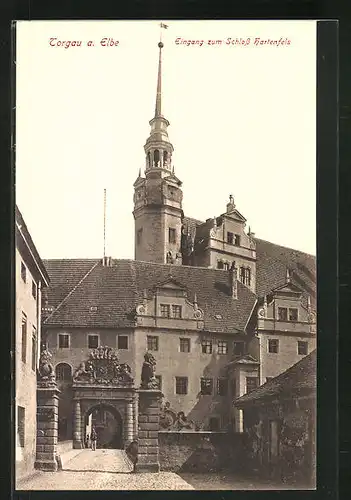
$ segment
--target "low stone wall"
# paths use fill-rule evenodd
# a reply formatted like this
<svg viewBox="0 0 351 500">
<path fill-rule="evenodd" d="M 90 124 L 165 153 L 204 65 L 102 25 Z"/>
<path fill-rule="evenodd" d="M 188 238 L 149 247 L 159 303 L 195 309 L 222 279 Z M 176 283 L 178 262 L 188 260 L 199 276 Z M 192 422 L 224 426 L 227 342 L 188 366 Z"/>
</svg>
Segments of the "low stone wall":
<svg viewBox="0 0 351 500">
<path fill-rule="evenodd" d="M 64 441 L 59 441 L 57 445 L 57 451 L 58 455 L 62 455 L 67 452 L 73 449 L 73 440 L 66 440 Z"/>
<path fill-rule="evenodd" d="M 159 431 L 159 457 L 161 470 L 177 472 L 208 472 L 229 469 L 233 471 L 237 470 L 239 465 L 243 439 L 241 434 L 203 431 L 183 431 L 179 432 L 167 431 Z"/>
</svg>

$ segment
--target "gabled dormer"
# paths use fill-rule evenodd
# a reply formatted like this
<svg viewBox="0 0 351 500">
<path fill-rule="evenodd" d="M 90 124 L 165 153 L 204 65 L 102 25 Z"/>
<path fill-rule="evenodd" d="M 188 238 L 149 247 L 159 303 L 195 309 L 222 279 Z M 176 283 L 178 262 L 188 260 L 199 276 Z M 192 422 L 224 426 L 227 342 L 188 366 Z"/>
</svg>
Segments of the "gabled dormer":
<svg viewBox="0 0 351 500">
<path fill-rule="evenodd" d="M 276 288 L 268 295 L 261 300 L 261 306 L 258 311 L 258 330 L 262 330 L 278 332 L 314 333 L 315 330 L 314 325 L 315 322 L 312 313 L 309 299 L 307 299 L 307 305 L 301 289 L 291 281 L 289 269 L 287 275 L 286 282 L 281 286 Z"/>
<path fill-rule="evenodd" d="M 144 290 L 143 299 L 136 309 L 136 317 L 137 325 L 147 327 L 156 327 L 168 329 L 194 330 L 203 329 L 204 323 L 204 319 L 203 311 L 198 307 L 196 294 L 192 297 L 188 297 L 188 292 L 185 286 L 172 278 L 158 285 L 152 290 Z"/>
</svg>

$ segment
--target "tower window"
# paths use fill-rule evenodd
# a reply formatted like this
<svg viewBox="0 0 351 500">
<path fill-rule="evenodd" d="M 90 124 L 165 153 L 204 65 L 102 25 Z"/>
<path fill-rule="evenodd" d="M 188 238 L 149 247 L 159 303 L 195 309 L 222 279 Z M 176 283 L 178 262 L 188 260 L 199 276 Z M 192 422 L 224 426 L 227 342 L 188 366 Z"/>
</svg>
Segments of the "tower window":
<svg viewBox="0 0 351 500">
<path fill-rule="evenodd" d="M 163 154 L 163 164 L 166 165 L 167 165 L 168 159 L 168 155 L 167 151 L 164 151 Z"/>
<path fill-rule="evenodd" d="M 140 245 L 142 241 L 142 236 L 143 230 L 141 227 L 139 230 L 138 228 L 137 235 L 137 244 Z"/>
<path fill-rule="evenodd" d="M 249 286 L 250 286 L 251 282 L 251 269 L 249 268 L 241 267 L 240 270 L 240 275 L 239 277 L 241 282 L 246 285 Z"/>
<path fill-rule="evenodd" d="M 159 150 L 156 149 L 154 152 L 154 161 L 156 168 L 159 164 L 160 158 Z"/>
<path fill-rule="evenodd" d="M 169 243 L 174 243 L 172 244 L 176 243 L 176 229 L 172 228 L 169 228 Z"/>
<path fill-rule="evenodd" d="M 229 244 L 233 244 L 234 240 L 234 234 L 231 232 L 227 232 L 227 241 Z"/>
</svg>

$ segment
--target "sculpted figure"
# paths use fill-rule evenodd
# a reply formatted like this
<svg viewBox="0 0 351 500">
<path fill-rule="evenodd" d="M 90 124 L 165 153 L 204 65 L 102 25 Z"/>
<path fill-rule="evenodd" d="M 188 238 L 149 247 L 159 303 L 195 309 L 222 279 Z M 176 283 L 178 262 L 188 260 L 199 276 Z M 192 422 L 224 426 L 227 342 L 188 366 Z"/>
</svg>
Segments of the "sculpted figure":
<svg viewBox="0 0 351 500">
<path fill-rule="evenodd" d="M 158 388 L 158 382 L 155 376 L 155 369 L 156 361 L 154 357 L 151 353 L 147 352 L 144 356 L 144 362 L 142 367 L 141 380 L 141 388 L 148 389 L 154 389 Z"/>
<path fill-rule="evenodd" d="M 38 374 L 40 379 L 44 381 L 54 381 L 55 379 L 55 374 L 53 366 L 50 361 L 52 357 L 52 354 L 46 349 L 44 349 L 41 353 L 39 363 L 39 368 L 38 370 L 39 374 Z"/>
<path fill-rule="evenodd" d="M 182 412 L 178 412 L 177 417 L 177 419 L 175 423 L 175 428 L 176 426 L 177 430 L 188 429 L 193 429 L 194 427 L 194 423 L 190 420 L 188 420 L 184 413 L 185 412 L 180 411 Z"/>
<path fill-rule="evenodd" d="M 86 366 L 84 362 L 81 362 L 77 370 L 75 372 L 73 376 L 73 381 L 77 381 L 87 377 L 90 373 L 90 371 L 86 370 Z"/>
</svg>

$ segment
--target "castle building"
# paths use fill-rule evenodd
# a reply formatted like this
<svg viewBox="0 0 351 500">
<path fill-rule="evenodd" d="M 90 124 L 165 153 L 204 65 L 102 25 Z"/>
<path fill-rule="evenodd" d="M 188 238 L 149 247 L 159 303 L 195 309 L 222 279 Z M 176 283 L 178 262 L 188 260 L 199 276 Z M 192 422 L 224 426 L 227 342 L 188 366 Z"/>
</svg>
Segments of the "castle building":
<svg viewBox="0 0 351 500">
<path fill-rule="evenodd" d="M 100 346 L 107 346 L 117 349 L 120 361 L 129 365 L 136 381 L 140 380 L 144 352 L 149 351 L 156 357 L 156 374 L 166 402 L 175 414 L 182 412 L 201 428 L 214 431 L 243 430 L 242 410 L 232 406 L 232 401 L 279 374 L 316 348 L 315 315 L 315 256 L 258 239 L 250 230 L 246 231 L 246 221 L 230 196 L 224 212 L 203 222 L 184 215 L 182 207 L 182 183 L 176 176 L 172 163 L 173 146 L 168 137 L 169 122 L 162 114 L 162 45 L 160 41 L 155 115 L 150 122 L 150 134 L 145 144 L 145 173 L 140 172 L 134 184 L 135 260 L 101 259 L 58 259 L 44 261 L 52 282 L 43 300 L 43 341 L 53 355 L 56 377 L 61 392 L 59 411 L 59 439 L 72 439 L 73 402 L 71 389 L 72 377 L 79 365 L 87 359 L 90 351 Z M 84 416 L 86 429 L 90 429 L 92 419 L 105 418 L 88 412 Z M 118 442 L 123 444 L 123 430 Z"/>
<path fill-rule="evenodd" d="M 39 351 L 41 328 L 41 298 L 42 290 L 49 285 L 49 279 L 47 271 L 39 255 L 19 209 L 16 206 L 15 223 L 16 245 L 15 264 L 16 292 L 15 356 L 16 369 L 15 402 L 16 444 L 16 473 L 17 477 L 23 476 L 33 469 L 36 455 L 36 419 L 37 405 L 36 390 L 37 386 L 36 374 L 39 358 Z"/>
</svg>

